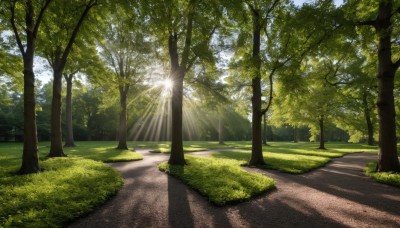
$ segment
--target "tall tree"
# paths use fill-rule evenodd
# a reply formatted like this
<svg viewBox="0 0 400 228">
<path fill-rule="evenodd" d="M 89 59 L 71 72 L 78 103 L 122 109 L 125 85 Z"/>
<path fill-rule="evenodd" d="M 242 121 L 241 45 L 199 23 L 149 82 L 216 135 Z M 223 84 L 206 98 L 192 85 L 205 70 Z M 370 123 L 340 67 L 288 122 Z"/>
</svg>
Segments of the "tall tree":
<svg viewBox="0 0 400 228">
<path fill-rule="evenodd" d="M 131 88 L 142 82 L 145 70 L 149 63 L 151 47 L 149 37 L 144 33 L 145 29 L 141 20 L 141 16 L 137 15 L 138 11 L 129 7 L 122 7 L 118 4 L 110 16 L 109 20 L 111 23 L 107 25 L 104 34 L 104 39 L 99 41 L 99 43 L 103 50 L 101 54 L 106 63 L 112 70 L 112 80 L 107 79 L 107 83 L 112 82 L 117 86 L 119 93 L 119 101 L 120 105 L 118 142 L 117 149 L 128 149 L 127 142 L 127 105 L 128 93 Z"/>
<path fill-rule="evenodd" d="M 46 57 L 53 70 L 53 93 L 51 115 L 51 141 L 49 157 L 59 157 L 66 156 L 63 151 L 61 121 L 61 103 L 62 79 L 64 70 L 67 63 L 68 57 L 71 52 L 73 45 L 84 22 L 87 18 L 90 10 L 99 3 L 97 0 L 80 0 L 76 1 L 64 1 L 53 5 L 50 9 L 49 13 L 51 13 L 46 21 L 46 36 L 57 37 L 57 39 L 53 39 L 43 38 L 43 53 Z M 72 12 L 76 12 L 77 9 L 79 13 L 79 18 Z"/>
<path fill-rule="evenodd" d="M 182 126 L 182 116 L 183 96 L 184 80 L 187 73 L 195 63 L 201 53 L 209 49 L 208 43 L 215 30 L 215 27 L 218 26 L 221 7 L 217 1 L 210 0 L 206 1 L 190 0 L 187 1 L 167 0 L 161 1 L 145 1 L 142 5 L 150 16 L 150 20 L 157 36 L 166 45 L 170 64 L 170 76 L 173 82 L 171 104 L 172 110 L 171 137 L 171 152 L 169 164 L 180 165 L 185 165 L 183 149 Z"/>
<path fill-rule="evenodd" d="M 397 153 L 396 122 L 395 115 L 394 92 L 394 80 L 396 72 L 400 66 L 400 60 L 397 56 L 392 54 L 393 49 L 392 32 L 398 33 L 397 25 L 399 20 L 400 12 L 400 7 L 399 2 L 391 0 L 380 0 L 379 2 L 375 1 L 356 2 L 356 7 L 364 12 L 370 12 L 367 14 L 356 14 L 357 25 L 367 25 L 371 26 L 375 29 L 378 40 L 378 51 L 377 49 L 378 61 L 377 77 L 378 83 L 378 98 L 377 105 L 379 121 L 379 147 L 377 171 L 382 172 L 400 172 L 400 165 Z M 354 1 L 349 1 L 348 5 L 354 7 Z"/>
<path fill-rule="evenodd" d="M 35 76 L 33 70 L 33 64 L 34 60 L 36 39 L 38 34 L 40 25 L 44 17 L 46 11 L 52 0 L 35 1 L 29 0 L 23 1 L 12 0 L 1 2 L 2 7 L 6 9 L 6 14 L 8 18 L 3 21 L 8 21 L 23 59 L 24 89 L 24 142 L 22 160 L 22 164 L 19 171 L 21 174 L 36 173 L 40 171 L 39 165 L 38 150 L 37 128 L 36 123 L 36 114 L 35 110 L 36 106 L 35 95 Z"/>
</svg>

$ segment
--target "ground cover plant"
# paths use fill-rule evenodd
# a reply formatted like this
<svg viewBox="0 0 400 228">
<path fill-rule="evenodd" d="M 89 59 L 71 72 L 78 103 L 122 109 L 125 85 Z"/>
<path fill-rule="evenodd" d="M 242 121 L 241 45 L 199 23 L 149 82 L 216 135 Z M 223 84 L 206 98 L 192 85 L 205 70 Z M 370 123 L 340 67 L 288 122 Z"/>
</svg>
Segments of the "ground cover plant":
<svg viewBox="0 0 400 228">
<path fill-rule="evenodd" d="M 142 159 L 142 155 L 129 150 L 115 150 L 115 142 L 77 142 L 77 147 L 64 148 L 68 158 L 59 158 L 45 159 L 49 149 L 49 142 L 39 143 L 40 166 L 43 170 L 39 174 L 15 175 L 20 166 L 22 149 L 22 143 L 0 143 L 0 184 L 3 188 L 0 192 L 0 226 L 11 227 L 27 226 L 32 227 L 58 227 L 71 220 L 92 210 L 118 191 L 123 183 L 119 174 L 108 165 L 101 162 L 110 161 L 128 161 Z"/>
<path fill-rule="evenodd" d="M 3 188 L 0 192 L 0 227 L 59 227 L 71 220 L 91 211 L 117 192 L 123 183 L 122 179 L 118 173 L 109 166 L 100 162 L 87 159 L 75 158 L 53 158 L 41 161 L 41 166 L 44 170 L 38 174 L 20 175 L 14 175 L 10 172 L 16 171 L 19 167 L 20 159 L 10 155 L 0 154 L 0 184 Z"/>
<path fill-rule="evenodd" d="M 274 188 L 274 181 L 273 179 L 258 173 L 251 173 L 244 170 L 239 166 L 240 162 L 228 159 L 217 159 L 192 156 L 186 156 L 187 165 L 181 166 L 170 165 L 166 162 L 164 162 L 159 165 L 159 169 L 168 173 L 178 178 L 208 198 L 209 201 L 219 206 L 235 202 L 239 202 L 247 200 L 254 196 L 262 193 L 270 189 Z"/>
<path fill-rule="evenodd" d="M 311 143 L 298 143 L 279 142 L 275 143 L 271 143 L 271 146 L 264 147 L 263 154 L 266 165 L 261 167 L 262 168 L 279 170 L 279 171 L 296 174 L 304 173 L 323 166 L 329 162 L 333 158 L 340 157 L 346 154 L 356 152 L 376 152 L 376 147 L 370 146 L 366 146 L 359 144 L 354 144 L 338 143 L 328 144 L 328 150 L 321 150 L 315 149 L 317 144 Z M 213 154 L 214 157 L 219 158 L 228 158 L 238 160 L 242 162 L 242 164 L 246 164 L 250 157 L 250 151 L 223 151 Z"/>
<path fill-rule="evenodd" d="M 400 173 L 386 172 L 376 172 L 376 168 L 377 162 L 375 161 L 371 161 L 373 162 L 368 163 L 365 170 L 366 175 L 378 182 L 395 186 L 400 187 Z"/>
</svg>

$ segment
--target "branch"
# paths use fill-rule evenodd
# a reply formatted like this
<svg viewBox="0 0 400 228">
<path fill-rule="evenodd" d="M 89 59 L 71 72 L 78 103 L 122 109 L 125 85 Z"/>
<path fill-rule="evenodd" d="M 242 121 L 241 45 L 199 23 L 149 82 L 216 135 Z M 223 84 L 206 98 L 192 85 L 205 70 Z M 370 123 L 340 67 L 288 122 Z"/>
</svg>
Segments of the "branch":
<svg viewBox="0 0 400 228">
<path fill-rule="evenodd" d="M 273 95 L 273 76 L 275 73 L 277 69 L 278 68 L 274 68 L 270 74 L 269 79 L 270 85 L 269 98 L 267 106 L 263 111 L 262 109 L 261 115 L 264 115 L 269 109 L 272 103 Z"/>
<path fill-rule="evenodd" d="M 193 22 L 194 14 L 194 5 L 196 0 L 191 0 L 189 3 L 189 8 L 192 7 L 189 12 L 188 15 L 187 21 L 187 25 L 185 39 L 185 45 L 182 53 L 182 57 L 180 66 L 185 69 L 187 66 L 187 64 L 189 59 L 190 45 L 191 47 L 192 37 Z"/>
<path fill-rule="evenodd" d="M 43 18 L 44 13 L 47 7 L 48 7 L 52 0 L 46 0 L 46 1 L 40 11 L 34 27 L 33 33 L 34 37 L 36 37 L 38 30 L 38 29 Z"/>
<path fill-rule="evenodd" d="M 275 0 L 271 7 L 269 8 L 266 15 L 267 15 L 268 18 L 269 13 L 275 8 L 277 4 L 280 0 Z"/>
<path fill-rule="evenodd" d="M 356 22 L 355 25 L 358 26 L 362 26 L 367 25 L 371 26 L 376 27 L 377 21 L 377 19 L 373 20 L 371 20 Z"/>
<path fill-rule="evenodd" d="M 98 4 L 97 1 L 98 0 L 91 0 L 86 6 L 84 11 L 79 19 L 79 20 L 73 31 L 73 32 L 65 49 L 61 59 L 61 66 L 58 67 L 63 68 L 65 65 L 67 61 L 68 56 L 72 48 L 72 46 L 74 42 L 80 28 L 88 13 L 91 8 Z"/>
<path fill-rule="evenodd" d="M 10 8 L 11 12 L 11 16 L 10 20 L 12 27 L 17 43 L 22 55 L 24 56 L 25 55 L 25 51 L 21 40 L 19 35 L 18 30 L 15 23 L 15 10 L 16 0 L 15 0 L 10 4 L 12 4 Z"/>
</svg>

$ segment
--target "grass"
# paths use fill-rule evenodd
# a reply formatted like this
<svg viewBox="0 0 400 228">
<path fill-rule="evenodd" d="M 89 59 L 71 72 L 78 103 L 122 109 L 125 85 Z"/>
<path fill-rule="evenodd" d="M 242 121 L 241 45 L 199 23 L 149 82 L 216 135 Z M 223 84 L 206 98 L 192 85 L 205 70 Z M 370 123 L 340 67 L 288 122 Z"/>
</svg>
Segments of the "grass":
<svg viewBox="0 0 400 228">
<path fill-rule="evenodd" d="M 366 146 L 358 144 L 336 143 L 327 145 L 328 150 L 316 150 L 317 144 L 311 143 L 296 143 L 280 142 L 278 143 L 271 143 L 271 146 L 263 147 L 263 154 L 266 165 L 260 168 L 272 169 L 294 174 L 301 174 L 326 165 L 332 158 L 340 157 L 346 154 L 356 152 L 376 152 L 376 147 Z M 228 158 L 238 160 L 244 164 L 250 160 L 250 151 L 224 151 L 213 154 L 214 157 L 219 158 Z"/>
<path fill-rule="evenodd" d="M 142 159 L 142 155 L 129 150 L 115 150 L 116 142 L 77 142 L 78 147 L 71 147 L 63 149 L 69 157 L 45 159 L 49 149 L 49 142 L 39 143 L 40 166 L 45 170 L 37 174 L 23 175 L 15 175 L 19 168 L 21 163 L 22 143 L 0 143 L 0 227 L 61 227 L 67 222 L 91 211 L 117 192 L 123 183 L 121 176 L 109 166 L 101 162 L 129 161 Z"/>
<path fill-rule="evenodd" d="M 101 141 L 92 141 L 88 142 L 78 142 L 76 147 L 64 147 L 64 153 L 71 157 L 77 157 L 90 159 L 98 161 L 109 162 L 131 161 L 144 159 L 142 155 L 131 150 L 119 150 L 115 149 L 117 142 Z M 6 154 L 20 154 L 22 151 L 22 143 L 0 143 L 0 154 L 4 156 Z M 50 148 L 50 142 L 40 142 L 39 145 L 39 158 L 45 158 L 49 152 Z M 128 143 L 129 148 L 133 148 L 132 143 Z"/>
<path fill-rule="evenodd" d="M 376 161 L 372 161 L 367 164 L 365 171 L 366 175 L 370 177 L 376 181 L 382 183 L 395 186 L 400 187 L 400 173 L 384 172 L 376 172 L 375 170 L 377 163 Z"/>
<path fill-rule="evenodd" d="M 0 192 L 0 227 L 59 227 L 71 220 L 89 212 L 116 193 L 123 183 L 122 179 L 119 174 L 110 167 L 100 162 L 86 159 L 72 158 L 52 158 L 41 162 L 41 166 L 46 170 L 38 174 L 22 175 L 12 175 L 4 171 L 16 170 L 19 164 L 2 157 L 0 161 L 3 168 L 0 172 L 0 182 L 2 189 Z"/>
<path fill-rule="evenodd" d="M 228 159 L 221 159 L 205 158 L 187 155 L 186 158 L 188 165 L 182 166 L 169 165 L 166 161 L 159 165 L 159 169 L 172 175 L 180 179 L 185 183 L 193 188 L 209 199 L 209 201 L 219 206 L 231 203 L 245 201 L 256 195 L 260 194 L 274 187 L 274 180 L 261 174 L 247 172 L 239 166 L 240 162 Z"/>
<path fill-rule="evenodd" d="M 219 149 L 235 148 L 246 149 L 251 149 L 251 142 L 246 141 L 230 142 L 225 142 L 225 144 L 221 146 L 218 142 L 214 141 L 185 141 L 184 140 L 183 145 L 184 152 L 192 152 L 208 150 Z M 136 147 L 150 149 L 150 152 L 157 153 L 170 153 L 170 142 L 132 142 Z"/>
</svg>

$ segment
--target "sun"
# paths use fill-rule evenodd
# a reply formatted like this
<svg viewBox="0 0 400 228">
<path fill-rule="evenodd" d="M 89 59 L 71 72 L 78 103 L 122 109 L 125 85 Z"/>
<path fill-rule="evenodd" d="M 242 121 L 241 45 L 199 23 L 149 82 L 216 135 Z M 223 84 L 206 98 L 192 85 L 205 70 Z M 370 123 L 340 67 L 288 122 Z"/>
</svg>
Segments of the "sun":
<svg viewBox="0 0 400 228">
<path fill-rule="evenodd" d="M 161 84 L 164 88 L 166 90 L 171 90 L 173 86 L 173 81 L 170 79 L 164 79 L 161 83 Z"/>
</svg>

